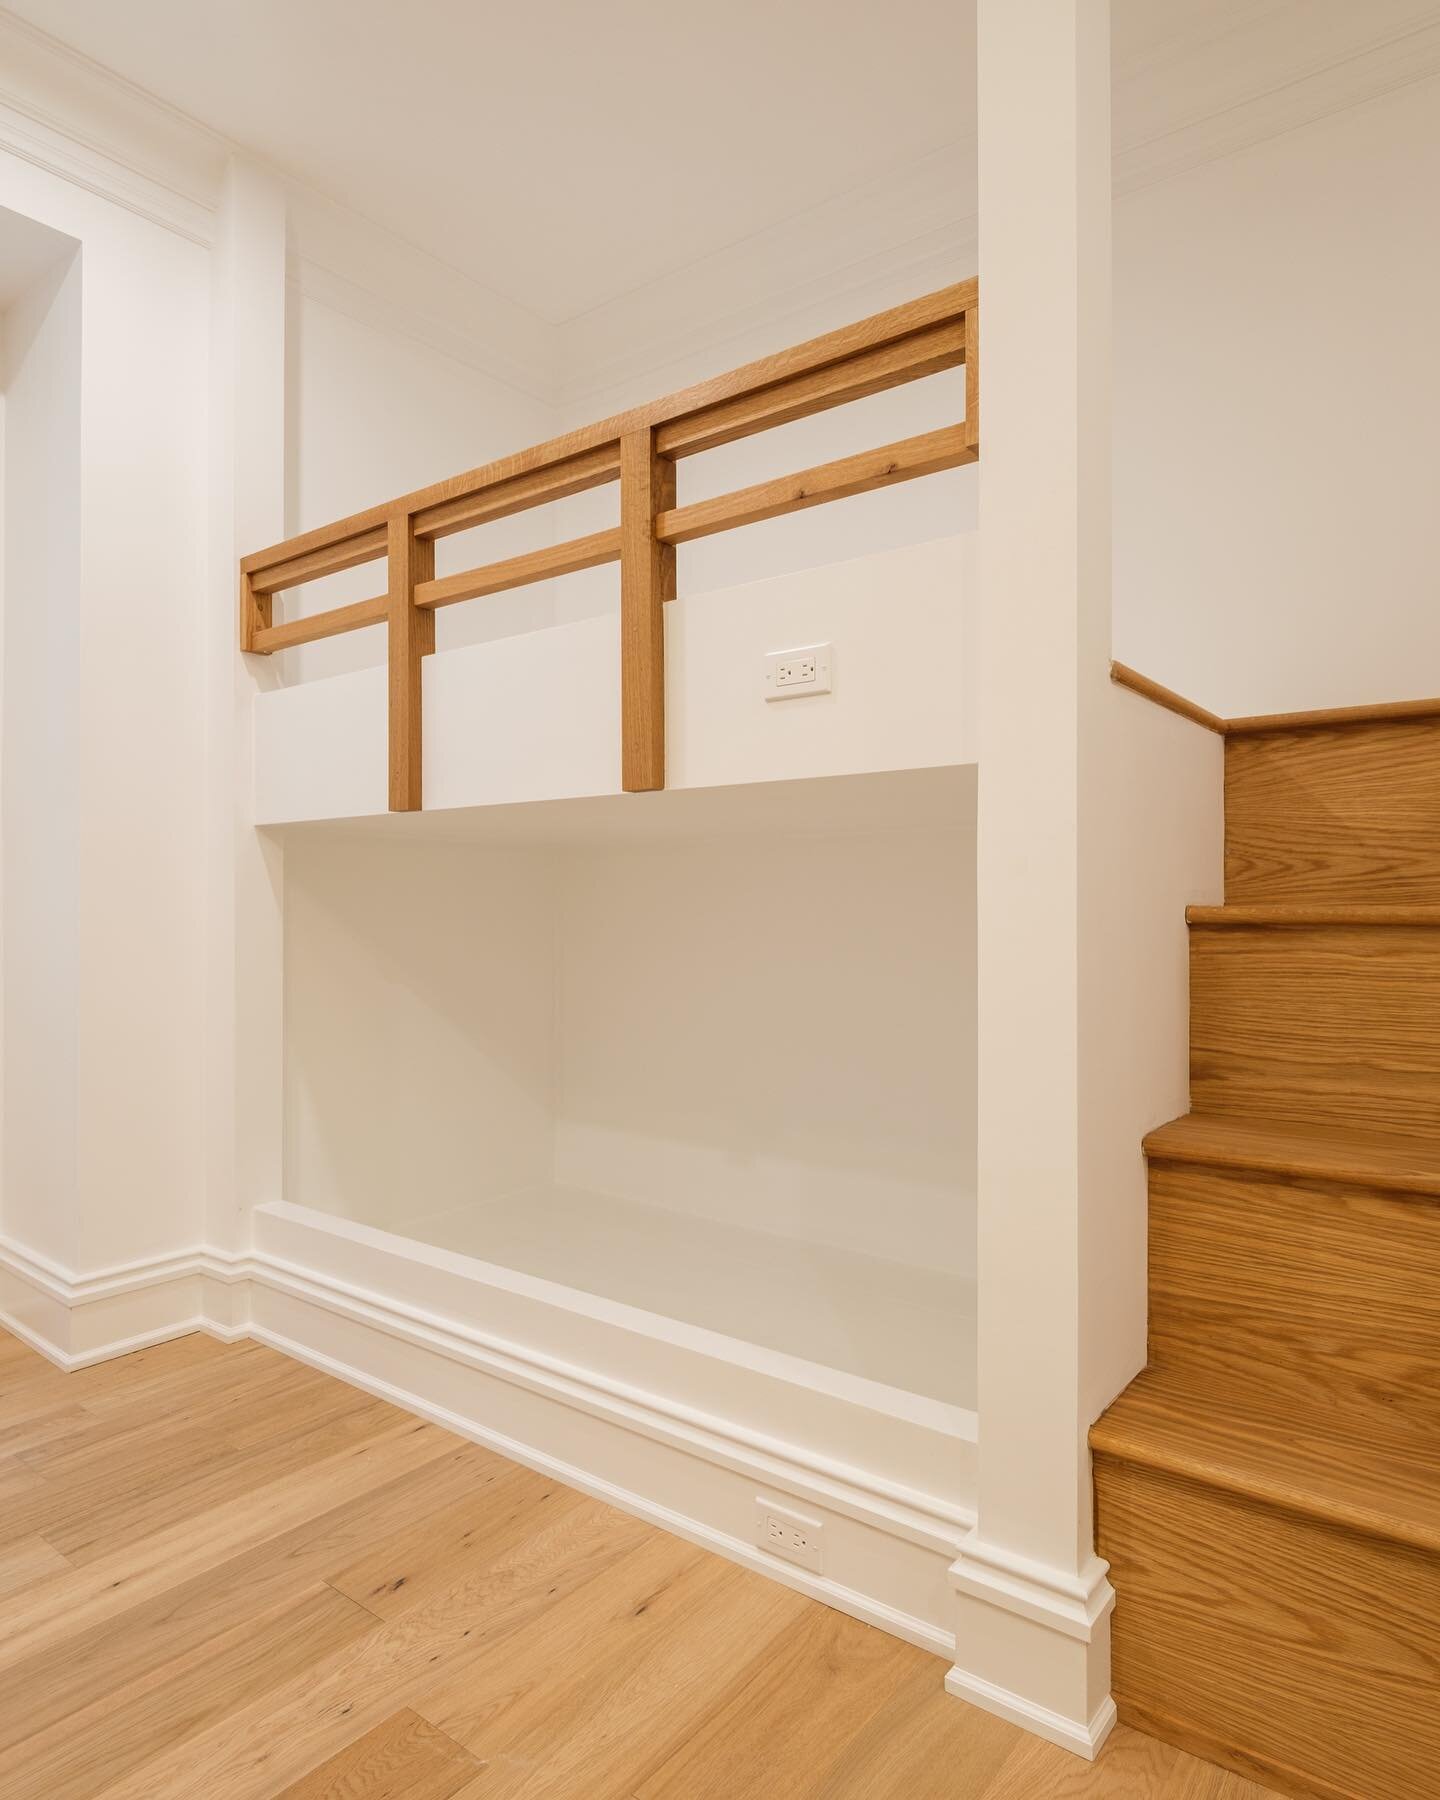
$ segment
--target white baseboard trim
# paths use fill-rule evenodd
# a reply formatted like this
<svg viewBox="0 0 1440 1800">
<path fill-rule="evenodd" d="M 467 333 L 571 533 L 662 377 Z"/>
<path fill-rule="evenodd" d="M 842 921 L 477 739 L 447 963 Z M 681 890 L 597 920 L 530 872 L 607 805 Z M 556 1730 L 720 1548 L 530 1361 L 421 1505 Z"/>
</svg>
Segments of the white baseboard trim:
<svg viewBox="0 0 1440 1800">
<path fill-rule="evenodd" d="M 764 1552 L 759 1547 L 560 1458 L 452 1410 L 417 1397 L 412 1393 L 267 1327 L 251 1325 L 245 1335 L 486 1448 L 755 1571 L 938 1655 L 954 1657 L 954 1634 L 833 1580 L 804 1571 Z"/>
<path fill-rule="evenodd" d="M 248 1337 L 949 1660 L 956 1650 L 944 1596 L 950 1566 L 973 1519 L 967 1511 L 751 1430 L 531 1350 L 264 1253 L 230 1254 L 202 1247 L 81 1276 L 0 1238 L 0 1323 L 63 1370 L 75 1370 L 199 1330 L 229 1342 Z M 829 1574 L 815 1574 L 775 1558 L 748 1537 L 758 1492 L 799 1500 L 825 1518 L 830 1545 Z M 508 1391 L 503 1409 L 495 1407 L 496 1382 Z M 636 1485 L 624 1477 L 637 1466 L 648 1479 Z"/>
<path fill-rule="evenodd" d="M 1114 1592 L 1108 1581 L 1108 1564 L 1095 1555 L 1077 1575 L 1058 1569 L 984 1541 L 974 1529 L 962 1541 L 960 1553 L 950 1572 L 956 1591 L 1088 1644 L 1114 1604 Z"/>
<path fill-rule="evenodd" d="M 1107 1695 L 1087 1725 L 1078 1727 L 1072 1719 L 956 1667 L 950 1670 L 945 1680 L 946 1691 L 1088 1760 L 1093 1760 L 1116 1722 L 1117 1715 L 1113 1698 Z"/>
</svg>

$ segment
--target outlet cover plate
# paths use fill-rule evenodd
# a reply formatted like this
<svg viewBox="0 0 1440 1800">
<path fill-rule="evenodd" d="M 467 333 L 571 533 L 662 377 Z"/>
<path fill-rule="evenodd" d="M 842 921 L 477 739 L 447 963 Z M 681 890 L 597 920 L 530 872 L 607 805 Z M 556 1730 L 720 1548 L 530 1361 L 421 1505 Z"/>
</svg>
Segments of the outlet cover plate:
<svg viewBox="0 0 1440 1800">
<path fill-rule="evenodd" d="M 818 644 L 770 653 L 765 656 L 765 696 L 767 701 L 772 701 L 833 692 L 833 644 Z"/>
<path fill-rule="evenodd" d="M 823 1521 L 800 1513 L 763 1495 L 756 1495 L 756 1542 L 773 1555 L 817 1573 L 823 1573 Z"/>
</svg>

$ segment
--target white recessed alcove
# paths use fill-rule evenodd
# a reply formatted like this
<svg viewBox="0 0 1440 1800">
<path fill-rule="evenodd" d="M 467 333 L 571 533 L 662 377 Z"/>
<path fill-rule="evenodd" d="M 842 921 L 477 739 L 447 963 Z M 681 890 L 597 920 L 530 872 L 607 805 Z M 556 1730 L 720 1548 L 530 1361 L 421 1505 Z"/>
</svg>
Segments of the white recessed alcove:
<svg viewBox="0 0 1440 1800">
<path fill-rule="evenodd" d="M 482 1350 L 641 1400 L 644 1408 L 835 1470 L 919 1534 L 929 1553 L 914 1615 L 939 1618 L 945 1547 L 967 1520 L 975 1458 L 975 777 L 964 696 L 967 539 L 949 539 L 675 602 L 668 611 L 670 787 L 654 794 L 619 793 L 616 621 L 606 615 L 429 658 L 424 812 L 384 812 L 384 672 L 361 671 L 259 697 L 261 807 L 284 850 L 286 1135 L 284 1199 L 260 1209 L 259 1247 L 475 1334 Z M 765 701 L 765 653 L 816 641 L 835 644 L 835 692 L 777 707 Z"/>
</svg>

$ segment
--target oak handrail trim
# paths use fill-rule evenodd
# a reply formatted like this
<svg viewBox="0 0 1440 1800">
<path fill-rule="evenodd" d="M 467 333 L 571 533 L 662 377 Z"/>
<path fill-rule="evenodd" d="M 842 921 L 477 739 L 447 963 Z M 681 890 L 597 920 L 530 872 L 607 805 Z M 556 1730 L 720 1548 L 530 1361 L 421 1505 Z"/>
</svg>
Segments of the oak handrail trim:
<svg viewBox="0 0 1440 1800">
<path fill-rule="evenodd" d="M 617 527 L 451 575 L 416 584 L 413 603 L 420 608 L 435 608 L 470 599 L 479 598 L 568 573 L 573 573 L 619 560 L 621 552 L 621 533 Z"/>
<path fill-rule="evenodd" d="M 387 546 L 386 524 L 382 523 L 362 532 L 358 532 L 268 563 L 262 563 L 249 573 L 252 591 L 261 597 L 385 557 Z"/>
<path fill-rule="evenodd" d="M 734 396 L 672 420 L 656 429 L 658 453 L 678 460 L 964 364 L 967 334 L 963 314 L 875 347 Z"/>
<path fill-rule="evenodd" d="M 239 640 L 242 652 L 266 654 L 382 622 L 387 626 L 388 804 L 397 812 L 423 806 L 423 663 L 436 647 L 436 610 L 615 561 L 620 565 L 621 786 L 628 792 L 653 791 L 665 785 L 665 604 L 675 597 L 677 544 L 973 462 L 979 454 L 978 283 L 972 280 L 947 287 L 611 417 L 245 556 L 240 561 Z M 677 460 L 963 365 L 966 371 L 964 421 L 686 506 L 677 505 Z M 619 525 L 445 576 L 435 575 L 435 543 L 441 538 L 614 482 L 619 484 Z M 275 624 L 274 594 L 382 558 L 386 568 L 386 594 Z"/>
<path fill-rule="evenodd" d="M 967 313 L 978 304 L 978 283 L 971 278 L 691 386 L 641 406 L 365 510 L 242 557 L 240 570 L 252 578 L 276 565 L 385 527 L 395 512 L 414 514 L 475 495 L 498 484 L 612 444 L 634 430 L 658 427 L 740 395 L 776 385 L 807 372 L 843 362 Z"/>
<path fill-rule="evenodd" d="M 416 535 L 426 539 L 436 539 L 619 480 L 620 456 L 618 440 L 523 474 L 513 476 L 451 501 L 421 509 L 415 516 Z"/>
<path fill-rule="evenodd" d="M 258 630 L 253 638 L 256 652 L 274 652 L 321 640 L 385 621 L 388 610 L 388 595 L 379 596 Z"/>
<path fill-rule="evenodd" d="M 661 513 L 654 522 L 657 539 L 670 545 L 680 543 L 974 462 L 979 452 L 967 442 L 964 424 L 905 439 L 882 447 Z"/>
</svg>

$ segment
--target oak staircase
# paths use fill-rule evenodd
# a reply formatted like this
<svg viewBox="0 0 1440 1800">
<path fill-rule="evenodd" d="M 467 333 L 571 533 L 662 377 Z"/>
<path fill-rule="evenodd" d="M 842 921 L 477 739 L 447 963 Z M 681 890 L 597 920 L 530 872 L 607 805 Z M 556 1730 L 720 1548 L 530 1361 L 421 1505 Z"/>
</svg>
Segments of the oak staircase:
<svg viewBox="0 0 1440 1800">
<path fill-rule="evenodd" d="M 1285 1792 L 1331 1800 L 1435 1800 L 1440 1794 L 1440 709 L 1433 715 L 1229 730 L 1226 739 L 1226 905 L 1191 909 L 1191 1113 L 1150 1134 L 1150 1365 L 1092 1428 L 1098 1539 L 1116 1590 L 1112 1676 L 1121 1718 Z"/>
</svg>

